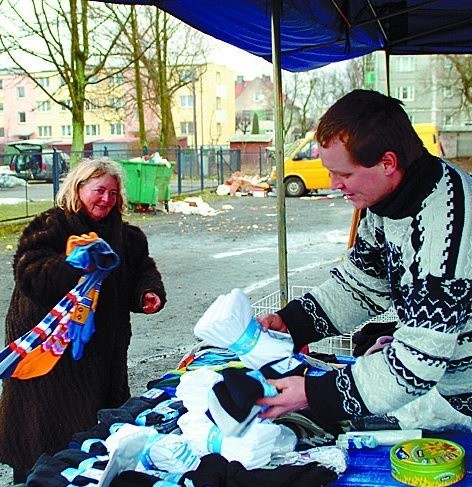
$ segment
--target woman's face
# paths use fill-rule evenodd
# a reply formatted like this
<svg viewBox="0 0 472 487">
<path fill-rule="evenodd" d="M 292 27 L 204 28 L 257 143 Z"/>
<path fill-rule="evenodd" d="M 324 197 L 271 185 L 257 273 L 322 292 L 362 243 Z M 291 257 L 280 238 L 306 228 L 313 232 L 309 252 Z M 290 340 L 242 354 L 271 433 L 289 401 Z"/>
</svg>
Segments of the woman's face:
<svg viewBox="0 0 472 487">
<path fill-rule="evenodd" d="M 116 204 L 118 192 L 118 185 L 115 177 L 108 174 L 103 174 L 102 176 L 90 179 L 84 183 L 79 188 L 79 197 L 88 215 L 95 220 L 101 220 L 107 216 Z"/>
</svg>

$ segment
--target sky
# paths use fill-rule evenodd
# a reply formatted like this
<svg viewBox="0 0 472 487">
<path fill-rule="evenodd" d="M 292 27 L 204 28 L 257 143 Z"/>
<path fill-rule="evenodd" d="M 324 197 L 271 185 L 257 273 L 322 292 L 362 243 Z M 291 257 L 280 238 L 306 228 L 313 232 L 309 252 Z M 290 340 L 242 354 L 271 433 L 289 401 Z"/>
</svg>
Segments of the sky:
<svg viewBox="0 0 472 487">
<path fill-rule="evenodd" d="M 259 57 L 217 39 L 211 38 L 210 42 L 214 48 L 212 52 L 208 57 L 208 60 L 214 63 L 226 66 L 233 70 L 236 75 L 242 75 L 245 80 L 251 80 L 264 74 L 272 76 L 273 68 L 271 63 Z"/>
</svg>

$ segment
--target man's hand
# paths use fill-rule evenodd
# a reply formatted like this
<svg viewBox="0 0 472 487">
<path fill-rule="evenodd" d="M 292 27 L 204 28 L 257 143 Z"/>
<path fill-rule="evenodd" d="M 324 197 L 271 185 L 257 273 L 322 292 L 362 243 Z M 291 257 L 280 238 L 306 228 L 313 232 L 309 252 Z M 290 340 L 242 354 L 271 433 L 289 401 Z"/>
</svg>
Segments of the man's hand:
<svg viewBox="0 0 472 487">
<path fill-rule="evenodd" d="M 144 294 L 143 299 L 143 309 L 144 313 L 149 314 L 155 313 L 156 312 L 160 309 L 161 305 L 161 300 L 157 294 L 153 292 L 148 292 Z"/>
<path fill-rule="evenodd" d="M 265 406 L 269 408 L 258 416 L 264 418 L 274 418 L 286 413 L 300 410 L 308 407 L 308 402 L 305 391 L 305 378 L 298 376 L 292 376 L 276 380 L 267 380 L 270 384 L 274 385 L 279 392 L 278 396 L 272 397 L 267 397 L 257 400 L 257 405 Z"/>
<path fill-rule="evenodd" d="M 288 330 L 285 324 L 282 319 L 278 314 L 274 313 L 262 315 L 256 318 L 261 325 L 264 332 L 268 331 L 269 329 L 277 331 L 286 333 Z"/>
</svg>

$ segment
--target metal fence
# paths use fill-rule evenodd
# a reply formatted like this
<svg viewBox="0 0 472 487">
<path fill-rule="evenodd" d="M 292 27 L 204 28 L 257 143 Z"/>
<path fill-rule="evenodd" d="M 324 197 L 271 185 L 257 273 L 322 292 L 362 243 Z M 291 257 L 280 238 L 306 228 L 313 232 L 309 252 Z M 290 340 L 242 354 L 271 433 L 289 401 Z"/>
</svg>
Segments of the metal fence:
<svg viewBox="0 0 472 487">
<path fill-rule="evenodd" d="M 145 161 L 156 153 L 174 164 L 169 187 L 171 196 L 201 191 L 214 188 L 228 180 L 234 172 L 239 171 L 248 176 L 268 176 L 274 163 L 269 153 L 262 149 L 257 153 L 245 153 L 240 150 L 221 147 L 202 147 L 190 149 L 175 148 L 159 149 L 149 149 L 145 155 L 140 149 L 122 149 L 112 150 L 103 147 L 98 150 L 89 150 L 79 153 L 74 153 L 57 150 L 30 151 L 23 153 L 14 152 L 0 153 L 0 222 L 29 217 L 37 213 L 35 202 L 48 200 L 52 205 L 62 180 L 68 169 L 71 160 L 101 157 L 105 156 L 117 161 Z M 10 211 L 1 211 L 5 204 L 18 202 L 15 215 Z"/>
</svg>

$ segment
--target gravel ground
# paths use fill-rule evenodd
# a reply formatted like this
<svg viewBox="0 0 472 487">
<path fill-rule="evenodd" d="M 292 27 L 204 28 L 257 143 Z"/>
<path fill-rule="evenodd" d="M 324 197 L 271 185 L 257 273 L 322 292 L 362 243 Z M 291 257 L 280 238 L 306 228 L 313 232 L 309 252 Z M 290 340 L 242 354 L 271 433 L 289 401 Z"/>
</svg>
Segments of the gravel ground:
<svg viewBox="0 0 472 487">
<path fill-rule="evenodd" d="M 264 298 L 278 289 L 277 198 L 235 197 L 211 197 L 209 203 L 215 214 L 211 216 L 158 212 L 154 214 L 130 216 L 141 227 L 148 237 L 150 249 L 163 276 L 168 294 L 168 303 L 163 311 L 155 315 L 132 315 L 133 336 L 129 354 L 129 374 L 133 396 L 143 392 L 148 381 L 160 377 L 164 372 L 177 366 L 180 359 L 196 342 L 192 329 L 198 319 L 219 294 L 228 292 L 235 287 L 243 288 L 253 303 Z M 286 200 L 287 251 L 289 285 L 311 286 L 321 281 L 333 263 L 339 261 L 346 249 L 352 213 L 352 206 L 342 198 L 311 197 Z M 15 247 L 16 242 L 6 239 L 0 246 L 0 269 L 3 284 L 0 288 L 0 319 L 3 323 L 13 286 L 11 265 L 14 250 L 8 250 L 8 245 Z M 10 468 L 0 464 L 0 486 L 12 485 Z M 3 324 L 0 334 L 3 343 Z"/>
</svg>

